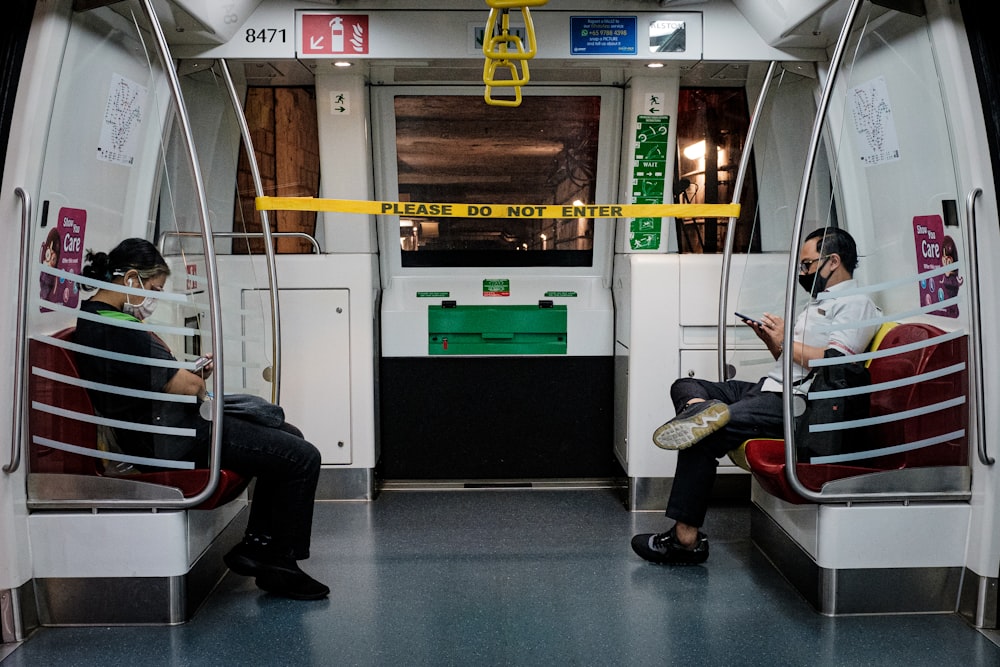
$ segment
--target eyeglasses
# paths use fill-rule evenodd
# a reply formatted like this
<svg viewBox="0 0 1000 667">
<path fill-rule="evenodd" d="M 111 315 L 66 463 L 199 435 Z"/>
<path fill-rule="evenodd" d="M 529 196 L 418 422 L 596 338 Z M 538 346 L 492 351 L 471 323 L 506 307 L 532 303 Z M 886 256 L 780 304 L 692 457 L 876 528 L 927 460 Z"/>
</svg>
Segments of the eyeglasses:
<svg viewBox="0 0 1000 667">
<path fill-rule="evenodd" d="M 817 258 L 805 260 L 800 261 L 799 265 L 799 269 L 800 273 L 807 273 L 812 265 L 817 262 L 824 260 L 830 257 L 830 255 L 823 255 Z"/>
</svg>

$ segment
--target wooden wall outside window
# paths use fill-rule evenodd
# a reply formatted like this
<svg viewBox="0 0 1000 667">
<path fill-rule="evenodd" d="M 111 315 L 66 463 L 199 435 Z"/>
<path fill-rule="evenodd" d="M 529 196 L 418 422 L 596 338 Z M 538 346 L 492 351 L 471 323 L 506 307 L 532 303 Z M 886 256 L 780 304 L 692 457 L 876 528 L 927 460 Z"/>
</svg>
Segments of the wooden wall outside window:
<svg viewBox="0 0 1000 667">
<path fill-rule="evenodd" d="M 318 196 L 319 180 L 318 128 L 317 124 L 315 92 L 313 88 L 248 88 L 245 112 L 261 175 L 264 196 Z M 261 232 L 260 216 L 254 207 L 255 192 L 245 150 L 240 150 L 237 178 L 237 201 L 234 213 L 233 232 Z M 273 232 L 300 232 L 315 235 L 317 213 L 305 211 L 272 211 L 268 213 Z M 277 238 L 275 247 L 278 253 L 311 253 L 312 247 L 308 240 L 293 238 Z M 263 253 L 263 241 L 259 239 L 234 239 L 233 252 L 238 254 Z"/>
</svg>

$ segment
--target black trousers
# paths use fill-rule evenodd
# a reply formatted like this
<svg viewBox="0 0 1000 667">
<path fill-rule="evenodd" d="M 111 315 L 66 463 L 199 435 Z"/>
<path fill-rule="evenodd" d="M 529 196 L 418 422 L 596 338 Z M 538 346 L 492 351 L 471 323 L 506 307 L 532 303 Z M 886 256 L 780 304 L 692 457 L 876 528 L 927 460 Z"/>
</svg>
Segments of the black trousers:
<svg viewBox="0 0 1000 667">
<path fill-rule="evenodd" d="M 730 420 L 726 426 L 688 448 L 679 451 L 677 467 L 666 511 L 668 517 L 692 526 L 703 526 L 709 500 L 717 472 L 718 460 L 747 440 L 753 438 L 783 438 L 783 406 L 781 393 L 761 391 L 763 379 L 756 383 L 734 380 L 723 382 L 714 382 L 692 378 L 683 378 L 674 382 L 671 388 L 671 399 L 678 413 L 692 398 L 718 399 L 729 406 Z"/>
<path fill-rule="evenodd" d="M 317 487 L 322 457 L 316 447 L 304 439 L 300 430 L 286 423 L 276 429 L 229 415 L 224 415 L 220 465 L 243 475 L 256 477 L 247 530 L 247 534 L 268 535 L 285 548 L 291 548 L 292 556 L 299 560 L 309 557 L 315 492 Z"/>
</svg>

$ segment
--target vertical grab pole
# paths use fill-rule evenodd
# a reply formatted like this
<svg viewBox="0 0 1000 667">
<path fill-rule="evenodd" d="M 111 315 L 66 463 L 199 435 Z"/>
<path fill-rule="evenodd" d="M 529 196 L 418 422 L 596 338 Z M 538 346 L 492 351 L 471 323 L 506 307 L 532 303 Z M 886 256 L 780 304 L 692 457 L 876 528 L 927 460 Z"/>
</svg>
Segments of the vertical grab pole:
<svg viewBox="0 0 1000 667">
<path fill-rule="evenodd" d="M 786 288 L 786 301 L 784 310 L 785 328 L 783 340 L 784 349 L 791 351 L 793 347 L 793 336 L 795 315 L 793 294 L 797 284 L 798 264 L 796 260 L 804 222 L 806 201 L 821 134 L 833 89 L 851 30 L 859 10 L 862 0 L 853 0 L 846 16 L 830 62 L 829 75 L 823 89 L 811 135 L 793 223 L 791 246 Z M 792 371 L 793 354 L 783 355 L 783 399 L 786 476 L 794 492 L 806 499 L 821 502 L 825 497 L 806 488 L 797 477 L 795 459 Z"/>
<path fill-rule="evenodd" d="M 278 404 L 280 400 L 281 357 L 279 304 L 276 265 L 274 244 L 267 211 L 260 210 L 261 222 L 268 274 L 271 307 L 272 355 L 271 394 L 273 403 Z M 240 128 L 253 180 L 256 197 L 264 196 L 262 181 L 249 128 L 226 59 L 219 59 L 222 73 Z"/>
<path fill-rule="evenodd" d="M 17 296 L 17 319 L 15 345 L 16 362 L 14 369 L 14 385 L 13 435 L 9 462 L 2 467 L 3 473 L 10 474 L 19 469 L 21 457 L 21 444 L 25 414 L 25 377 L 25 342 L 27 310 L 25 296 L 30 268 L 29 253 L 30 236 L 29 227 L 31 220 L 31 199 L 29 194 L 18 186 L 14 192 L 21 200 L 21 224 L 20 257 L 21 266 Z"/>
<path fill-rule="evenodd" d="M 737 220 L 737 217 L 730 217 L 726 235 L 721 278 L 720 283 L 718 345 L 718 365 L 719 381 L 728 381 L 725 355 L 726 351 L 726 318 L 728 311 L 728 288 Z M 742 154 L 734 186 L 732 203 L 739 204 L 746 175 L 750 162 L 750 157 L 763 108 L 777 65 L 777 61 L 771 61 L 766 74 L 752 115 L 744 150 Z"/>
<path fill-rule="evenodd" d="M 986 448 L 985 411 L 985 404 L 982 367 L 983 363 L 980 304 L 979 297 L 979 262 L 975 207 L 977 198 L 982 194 L 982 188 L 976 187 L 969 192 L 966 201 L 966 217 L 970 249 L 970 286 L 971 324 L 973 337 L 972 348 L 973 390 L 975 398 L 975 414 L 978 444 L 977 450 L 980 462 L 986 465 L 995 465 L 995 459 L 990 456 Z"/>
<path fill-rule="evenodd" d="M 213 393 L 220 398 L 223 394 L 223 356 L 220 297 L 219 293 L 217 264 L 210 224 L 206 193 L 191 126 L 176 70 L 164 35 L 150 0 L 139 0 L 154 38 L 154 43 L 177 109 L 182 139 L 188 155 L 197 202 L 198 215 L 205 247 L 205 258 L 208 287 L 210 326 L 215 348 L 215 370 L 213 374 Z M 205 489 L 181 503 L 168 505 L 172 507 L 194 507 L 205 501 L 214 493 L 220 478 L 222 431 L 222 400 L 211 401 L 213 427 L 212 432 L 213 436 L 209 462 L 210 475 Z"/>
</svg>

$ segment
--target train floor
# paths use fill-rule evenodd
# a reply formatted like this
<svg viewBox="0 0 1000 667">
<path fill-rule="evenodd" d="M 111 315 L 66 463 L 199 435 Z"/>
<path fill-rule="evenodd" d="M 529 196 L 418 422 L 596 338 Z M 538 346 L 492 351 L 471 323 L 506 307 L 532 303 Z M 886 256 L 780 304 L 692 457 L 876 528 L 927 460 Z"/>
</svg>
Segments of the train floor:
<svg viewBox="0 0 1000 667">
<path fill-rule="evenodd" d="M 317 507 L 312 555 L 303 568 L 332 587 L 329 599 L 311 603 L 279 599 L 256 589 L 252 580 L 228 573 L 191 622 L 172 627 L 41 628 L 3 659 L 3 667 L 50 665 L 72 666 L 423 665 L 879 665 L 1000 665 L 1000 646 L 955 614 L 878 616 L 828 618 L 816 613 L 773 568 L 749 540 L 749 506 L 738 502 L 712 508 L 705 529 L 711 540 L 711 557 L 704 566 L 666 567 L 643 562 L 628 546 L 633 533 L 663 530 L 667 522 L 660 512 L 628 513 L 617 489 L 560 489 L 538 490 L 385 490 L 371 503 L 320 502 Z"/>
</svg>

